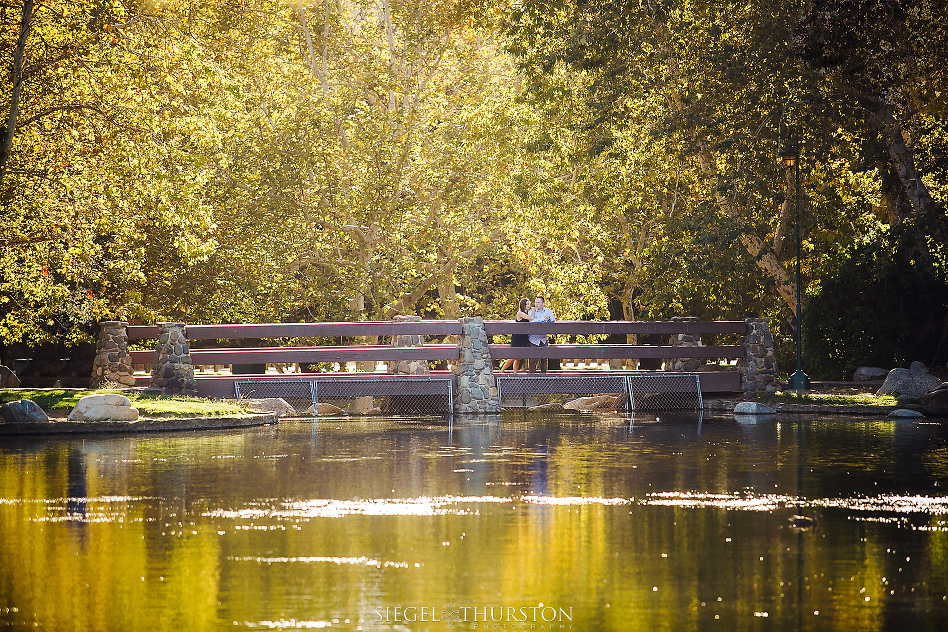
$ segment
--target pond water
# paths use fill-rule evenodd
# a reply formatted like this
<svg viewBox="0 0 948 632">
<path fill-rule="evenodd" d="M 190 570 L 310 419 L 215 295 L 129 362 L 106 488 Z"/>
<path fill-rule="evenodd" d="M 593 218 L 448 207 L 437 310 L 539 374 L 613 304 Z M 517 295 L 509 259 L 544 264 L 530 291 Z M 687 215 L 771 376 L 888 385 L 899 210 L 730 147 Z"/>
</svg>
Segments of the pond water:
<svg viewBox="0 0 948 632">
<path fill-rule="evenodd" d="M 490 420 L 430 419 L 319 422 L 292 421 L 252 430 L 57 439 L 0 439 L 0 629 L 101 630 L 336 629 L 345 630 L 948 630 L 948 425 L 859 419 L 791 419 L 741 423 L 733 419 L 642 419 L 529 415 L 512 411 Z M 790 528 L 790 515 L 816 515 L 819 524 L 803 531 Z"/>
</svg>

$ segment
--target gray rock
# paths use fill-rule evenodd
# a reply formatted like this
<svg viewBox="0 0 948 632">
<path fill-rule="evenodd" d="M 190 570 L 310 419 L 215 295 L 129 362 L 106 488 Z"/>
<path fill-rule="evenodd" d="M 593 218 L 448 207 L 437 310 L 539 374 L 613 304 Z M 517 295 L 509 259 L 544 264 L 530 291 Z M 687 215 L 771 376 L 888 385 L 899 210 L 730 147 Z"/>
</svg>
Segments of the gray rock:
<svg viewBox="0 0 948 632">
<path fill-rule="evenodd" d="M 3 365 L 0 365 L 0 388 L 19 388 L 21 384 L 19 379 L 11 369 Z"/>
<path fill-rule="evenodd" d="M 274 413 L 281 417 L 297 414 L 295 408 L 282 398 L 253 398 L 241 400 L 241 403 L 254 411 Z"/>
<path fill-rule="evenodd" d="M 374 398 L 371 396 L 362 396 L 354 399 L 347 412 L 352 414 L 361 415 L 367 415 L 376 414 L 372 412 L 377 409 L 374 403 Z"/>
<path fill-rule="evenodd" d="M 924 406 L 934 408 L 948 408 L 948 381 L 922 395 L 921 400 L 921 404 Z"/>
<path fill-rule="evenodd" d="M 615 410 L 617 404 L 618 396 L 605 394 L 588 397 L 583 397 L 568 401 L 562 405 L 563 409 L 580 411 L 611 410 Z"/>
<path fill-rule="evenodd" d="M 139 412 L 136 408 L 132 407 L 128 398 L 122 395 L 106 393 L 83 396 L 68 416 L 69 421 L 89 422 L 109 420 L 114 421 L 136 421 L 139 417 Z"/>
<path fill-rule="evenodd" d="M 731 369 L 731 367 L 721 365 L 714 363 L 716 364 L 704 364 L 700 366 L 696 369 L 696 372 L 721 372 L 726 371 Z"/>
<path fill-rule="evenodd" d="M 922 413 L 914 410 L 904 409 L 897 409 L 886 415 L 890 418 L 923 418 L 926 416 Z"/>
<path fill-rule="evenodd" d="M 44 423 L 49 422 L 49 418 L 40 406 L 31 400 L 19 400 L 3 404 L 0 408 L 0 416 L 5 423 Z"/>
<path fill-rule="evenodd" d="M 550 403 L 542 404 L 528 408 L 529 411 L 560 411 L 564 410 L 564 406 L 562 404 L 553 402 L 555 403 Z"/>
<path fill-rule="evenodd" d="M 347 415 L 345 410 L 335 405 L 323 402 L 317 404 L 317 416 L 343 416 Z M 314 414 L 314 409 L 311 405 L 306 412 L 309 416 Z"/>
<path fill-rule="evenodd" d="M 321 402 L 318 405 L 318 416 L 340 416 L 345 414 L 345 411 L 341 408 L 332 404 Z"/>
<path fill-rule="evenodd" d="M 900 368 L 892 369 L 888 374 L 882 386 L 875 394 L 880 395 L 890 395 L 919 398 L 930 390 L 938 388 L 942 383 L 940 379 L 928 373 L 924 364 L 914 361 L 909 369 Z"/>
<path fill-rule="evenodd" d="M 733 411 L 735 415 L 741 414 L 748 415 L 758 415 L 775 414 L 776 410 L 770 407 L 757 402 L 740 402 L 735 407 Z"/>
<path fill-rule="evenodd" d="M 888 375 L 889 371 L 885 369 L 877 367 L 872 367 L 862 366 L 857 368 L 852 377 L 852 381 L 864 381 L 879 380 L 883 379 Z"/>
<path fill-rule="evenodd" d="M 743 425 L 750 425 L 754 424 L 771 422 L 777 419 L 776 414 L 734 414 L 733 417 L 736 422 Z"/>
</svg>

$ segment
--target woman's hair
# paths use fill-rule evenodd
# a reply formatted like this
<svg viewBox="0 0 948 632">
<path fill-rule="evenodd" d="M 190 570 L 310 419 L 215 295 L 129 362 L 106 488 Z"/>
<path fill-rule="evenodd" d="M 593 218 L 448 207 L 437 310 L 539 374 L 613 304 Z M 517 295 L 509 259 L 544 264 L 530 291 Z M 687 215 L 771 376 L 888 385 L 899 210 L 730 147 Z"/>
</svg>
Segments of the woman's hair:
<svg viewBox="0 0 948 632">
<path fill-rule="evenodd" d="M 519 310 L 525 313 L 526 313 L 526 309 L 529 305 L 529 300 L 526 298 L 521 298 L 519 304 Z"/>
</svg>

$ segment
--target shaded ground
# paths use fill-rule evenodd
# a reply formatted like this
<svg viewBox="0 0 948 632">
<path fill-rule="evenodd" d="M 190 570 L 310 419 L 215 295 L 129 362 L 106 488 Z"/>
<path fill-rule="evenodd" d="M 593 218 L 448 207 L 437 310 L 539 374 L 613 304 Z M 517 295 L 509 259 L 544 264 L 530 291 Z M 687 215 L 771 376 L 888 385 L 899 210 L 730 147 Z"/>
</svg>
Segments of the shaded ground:
<svg viewBox="0 0 948 632">
<path fill-rule="evenodd" d="M 875 396 L 876 391 L 882 386 L 883 379 L 864 382 L 827 382 L 817 381 L 811 382 L 811 389 L 801 396 L 791 392 L 780 392 L 772 394 L 761 394 L 754 397 L 737 396 L 705 399 L 705 409 L 716 412 L 730 412 L 738 402 L 750 400 L 758 401 L 774 409 L 779 413 L 861 415 L 884 415 L 901 408 L 914 409 L 924 413 L 929 418 L 948 418 L 948 414 L 919 406 L 919 399 L 911 398 L 897 398 L 890 396 Z M 934 370 L 932 373 L 944 380 L 948 377 Z"/>
</svg>

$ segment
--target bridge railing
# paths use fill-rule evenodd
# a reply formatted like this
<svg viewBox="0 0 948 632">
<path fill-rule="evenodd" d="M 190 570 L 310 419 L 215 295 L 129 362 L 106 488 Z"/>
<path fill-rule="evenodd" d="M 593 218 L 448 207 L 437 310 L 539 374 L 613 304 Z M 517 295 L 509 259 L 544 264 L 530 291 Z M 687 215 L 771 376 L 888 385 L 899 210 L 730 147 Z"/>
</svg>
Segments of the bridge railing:
<svg viewBox="0 0 948 632">
<path fill-rule="evenodd" d="M 300 364 L 304 374 L 320 380 L 339 374 L 330 372 L 314 373 L 308 365 L 365 362 L 374 369 L 378 362 L 388 362 L 393 374 L 384 379 L 395 379 L 404 374 L 428 374 L 428 361 L 453 366 L 456 381 L 469 383 L 462 371 L 491 372 L 491 362 L 504 359 L 665 360 L 665 368 L 680 372 L 710 371 L 702 381 L 702 389 L 732 390 L 763 391 L 774 387 L 777 377 L 774 349 L 767 319 L 751 318 L 741 321 L 699 321 L 685 318 L 666 321 L 560 321 L 552 323 L 520 323 L 504 320 L 466 319 L 462 322 L 412 319 L 407 321 L 191 325 L 165 322 L 158 326 L 132 326 L 120 321 L 103 322 L 91 384 L 113 383 L 200 392 L 214 381 L 239 379 L 232 375 L 194 375 L 193 367 L 241 365 L 240 375 L 266 375 L 266 365 Z M 629 335 L 659 337 L 663 344 L 553 344 L 543 347 L 490 344 L 490 337 L 514 334 L 548 334 L 555 337 Z M 329 343 L 333 338 L 374 340 L 374 344 L 325 344 L 310 346 L 251 346 L 239 342 L 311 339 Z M 128 341 L 159 340 L 154 350 L 128 350 Z M 701 335 L 734 340 L 739 344 L 704 344 Z M 372 370 L 344 374 L 353 379 L 384 376 Z M 707 359 L 738 360 L 737 365 L 707 366 Z M 134 366 L 143 367 L 152 375 L 134 375 Z M 220 347 L 221 341 L 235 341 L 234 346 Z M 426 337 L 440 342 L 425 343 Z"/>
<path fill-rule="evenodd" d="M 233 347 L 189 348 L 192 364 L 199 366 L 236 364 L 311 363 L 418 360 L 433 361 L 458 359 L 458 345 L 426 343 L 422 346 L 367 345 L 329 345 L 297 347 Z M 388 321 L 301 323 L 198 325 L 185 325 L 187 340 L 314 338 L 347 337 L 456 336 L 463 333 L 459 321 L 392 322 Z M 588 335 L 657 335 L 745 334 L 748 325 L 743 321 L 650 321 L 562 321 L 551 323 L 517 323 L 513 321 L 491 320 L 483 322 L 488 336 L 512 334 Z M 543 347 L 513 347 L 503 344 L 489 344 L 491 358 L 550 359 L 585 358 L 590 359 L 666 359 L 685 358 L 708 359 L 731 359 L 744 357 L 744 345 L 711 345 L 703 346 L 604 344 L 553 344 Z M 158 326 L 127 326 L 129 341 L 158 338 Z M 153 363 L 156 350 L 129 351 L 135 365 Z"/>
</svg>

